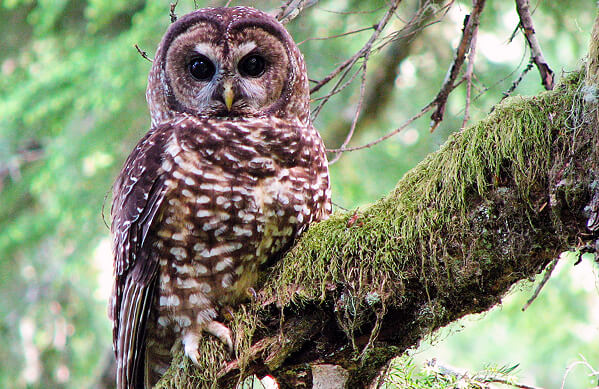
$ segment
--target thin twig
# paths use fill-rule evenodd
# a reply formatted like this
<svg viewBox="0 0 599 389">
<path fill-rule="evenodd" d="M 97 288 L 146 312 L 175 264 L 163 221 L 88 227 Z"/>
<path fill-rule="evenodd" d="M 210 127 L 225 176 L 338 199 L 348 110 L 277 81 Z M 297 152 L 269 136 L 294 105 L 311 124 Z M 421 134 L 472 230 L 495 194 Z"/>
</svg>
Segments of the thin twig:
<svg viewBox="0 0 599 389">
<path fill-rule="evenodd" d="M 430 130 L 432 133 L 443 119 L 447 101 L 450 91 L 453 90 L 455 82 L 465 60 L 466 54 L 471 47 L 471 43 L 474 29 L 479 25 L 480 16 L 485 4 L 485 0 L 474 0 L 471 14 L 465 18 L 462 37 L 455 53 L 454 60 L 451 65 L 444 82 L 434 101 L 437 108 L 431 117 L 432 121 Z"/>
<path fill-rule="evenodd" d="M 362 73 L 360 89 L 360 94 L 359 99 L 353 119 L 351 125 L 350 130 L 340 148 L 341 149 L 345 148 L 353 136 L 362 108 L 364 100 L 366 80 L 367 68 L 369 53 L 366 53 L 362 67 L 361 66 Z M 337 153 L 333 159 L 328 163 L 331 165 L 338 161 L 342 153 Z"/>
<path fill-rule="evenodd" d="M 342 210 L 346 212 L 350 212 L 348 211 L 350 210 L 342 206 L 337 203 L 332 201 L 333 206 L 335 206 Z"/>
<path fill-rule="evenodd" d="M 495 82 L 490 86 L 483 86 L 479 92 L 474 98 L 475 102 L 477 100 L 489 90 L 496 87 L 504 82 L 515 74 L 517 69 L 522 65 L 524 61 L 524 57 L 523 56 L 520 62 L 515 69 L 504 77 L 500 79 Z M 519 84 L 524 76 L 528 71 L 526 69 L 520 74 L 520 78 L 513 83 L 512 86 L 515 90 Z M 493 106 L 489 113 L 492 113 L 495 109 L 496 106 Z M 508 90 L 509 94 L 513 92 L 510 87 Z M 508 92 L 504 92 L 504 95 Z"/>
<path fill-rule="evenodd" d="M 372 14 L 379 11 L 384 8 L 386 7 L 382 6 L 371 10 L 359 11 L 339 11 L 326 9 L 319 7 L 317 8 L 321 11 L 340 15 L 351 15 L 368 14 Z"/>
<path fill-rule="evenodd" d="M 520 24 L 525 36 L 531 51 L 531 58 L 537 67 L 541 76 L 542 84 L 546 90 L 552 90 L 554 86 L 554 73 L 550 68 L 545 59 L 542 53 L 541 48 L 535 34 L 535 32 L 529 7 L 529 0 L 516 0 L 516 6 L 520 19 Z"/>
<path fill-rule="evenodd" d="M 340 152 L 344 152 L 355 151 L 371 147 L 388 139 L 392 137 L 405 129 L 409 125 L 416 120 L 422 117 L 426 113 L 430 111 L 435 105 L 435 101 L 434 100 L 422 108 L 420 112 L 413 116 L 402 124 L 402 125 L 389 133 L 373 141 L 363 145 L 359 146 L 343 148 L 335 149 L 327 149 L 327 152 L 335 153 Z M 462 83 L 460 81 L 453 85 L 450 92 Z"/>
<path fill-rule="evenodd" d="M 472 80 L 474 68 L 474 61 L 476 53 L 477 38 L 478 28 L 478 24 L 473 27 L 471 42 L 470 43 L 470 49 L 468 55 L 468 61 L 464 78 L 467 82 L 466 87 L 466 100 L 462 125 L 462 128 L 466 128 L 465 127 L 470 118 L 471 93 L 472 87 Z M 475 4 L 473 3 L 473 9 Z"/>
<path fill-rule="evenodd" d="M 356 30 L 351 31 L 335 35 L 324 37 L 316 37 L 308 38 L 296 44 L 299 46 L 308 41 L 319 40 L 325 40 L 337 38 L 346 36 L 370 30 L 376 28 L 376 25 L 368 27 L 367 27 Z"/>
<path fill-rule="evenodd" d="M 312 118 L 315 119 L 318 115 L 324 106 L 332 96 L 336 95 L 350 85 L 355 79 L 360 72 L 360 69 L 354 72 L 350 78 L 345 82 L 346 75 L 353 69 L 349 66 L 344 72 L 337 82 L 328 94 L 312 100 L 313 101 L 320 101 L 319 105 L 312 111 Z"/>
<path fill-rule="evenodd" d="M 311 88 L 310 93 L 314 93 L 320 89 L 345 69 L 352 66 L 361 58 L 365 56 L 366 52 L 370 51 L 374 43 L 384 29 L 397 8 L 401 2 L 401 0 L 394 0 L 389 7 L 370 38 L 362 48 L 355 54 L 352 57 L 345 61 L 321 80 L 318 84 Z"/>
<path fill-rule="evenodd" d="M 531 60 L 523 70 L 520 74 L 518 78 L 515 80 L 507 91 L 503 93 L 503 96 L 501 100 L 502 102 L 505 98 L 509 97 L 518 86 L 521 82 L 526 74 L 532 69 L 533 65 L 532 58 Z"/>
<path fill-rule="evenodd" d="M 282 24 L 286 24 L 297 17 L 304 9 L 312 6 L 316 4 L 320 0 L 287 0 L 280 8 L 280 10 L 276 16 L 276 19 L 280 21 Z"/>
<path fill-rule="evenodd" d="M 105 210 L 106 210 L 106 203 L 108 198 L 111 194 L 111 192 L 110 190 L 106 192 L 103 199 L 101 210 L 101 214 L 102 220 L 105 226 L 109 231 L 110 229 L 110 227 L 107 221 Z"/>
<path fill-rule="evenodd" d="M 421 111 L 407 120 L 402 125 L 391 132 L 375 140 L 364 145 L 352 147 L 343 148 L 335 149 L 327 149 L 327 151 L 335 153 L 340 152 L 354 151 L 372 147 L 373 146 L 397 134 L 403 130 L 409 125 L 416 120 L 422 117 L 426 113 L 431 110 L 435 103 L 432 102 L 427 105 L 421 109 Z"/>
<path fill-rule="evenodd" d="M 534 386 L 532 386 L 520 383 L 512 382 L 512 381 L 499 378 L 494 378 L 484 381 L 487 383 L 498 383 L 509 386 L 522 389 L 542 389 L 542 388 Z"/>
<path fill-rule="evenodd" d="M 175 12 L 176 6 L 177 8 L 178 2 L 180 0 L 176 0 L 174 3 L 170 3 L 170 10 L 169 14 L 171 22 L 172 23 L 173 23 L 177 20 L 177 16 Z"/>
<path fill-rule="evenodd" d="M 567 368 L 562 381 L 561 389 L 564 389 L 566 380 L 569 374 L 574 368 L 575 367 L 579 365 L 582 365 L 588 368 L 591 372 L 588 376 L 592 376 L 599 377 L 599 371 L 595 370 L 586 360 L 583 355 L 578 355 L 581 357 L 582 361 L 577 361 L 570 364 Z"/>
<path fill-rule="evenodd" d="M 153 60 L 149 58 L 146 52 L 141 50 L 137 44 L 134 45 L 134 46 L 139 54 L 145 59 L 149 61 L 149 62 L 153 62 Z"/>
<path fill-rule="evenodd" d="M 543 278 L 539 284 L 536 288 L 532 296 L 526 303 L 523 307 L 521 311 L 525 311 L 532 303 L 538 296 L 541 290 L 548 281 L 558 262 L 558 258 L 554 258 L 547 267 L 544 274 Z"/>
</svg>

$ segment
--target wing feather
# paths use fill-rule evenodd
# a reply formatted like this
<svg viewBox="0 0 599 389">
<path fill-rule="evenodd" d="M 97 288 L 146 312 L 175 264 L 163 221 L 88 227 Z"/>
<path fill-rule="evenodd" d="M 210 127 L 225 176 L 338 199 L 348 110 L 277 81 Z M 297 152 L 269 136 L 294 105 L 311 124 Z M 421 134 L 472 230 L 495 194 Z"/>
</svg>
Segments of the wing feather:
<svg viewBox="0 0 599 389">
<path fill-rule="evenodd" d="M 113 187 L 112 225 L 115 284 L 110 310 L 110 315 L 113 321 L 113 343 L 117 360 L 117 389 L 130 389 L 143 387 L 146 324 L 154 296 L 155 283 L 159 261 L 151 255 L 152 240 L 149 232 L 158 215 L 166 193 L 164 172 L 161 168 L 165 143 L 170 126 L 164 126 L 150 130 L 140 141 L 128 158 Z"/>
</svg>

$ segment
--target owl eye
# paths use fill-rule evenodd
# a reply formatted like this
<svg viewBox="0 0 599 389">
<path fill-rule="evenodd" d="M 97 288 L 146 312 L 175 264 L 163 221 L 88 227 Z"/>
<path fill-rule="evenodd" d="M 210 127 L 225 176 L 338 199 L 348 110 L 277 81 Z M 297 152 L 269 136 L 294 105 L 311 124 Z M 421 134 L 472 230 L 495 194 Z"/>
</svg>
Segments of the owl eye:
<svg viewBox="0 0 599 389">
<path fill-rule="evenodd" d="M 266 65 L 266 60 L 261 56 L 256 54 L 252 54 L 243 58 L 239 63 L 238 68 L 240 73 L 244 76 L 257 77 L 261 76 L 264 72 Z"/>
<path fill-rule="evenodd" d="M 202 55 L 198 55 L 191 59 L 188 66 L 190 74 L 196 79 L 200 81 L 206 81 L 212 79 L 215 73 L 215 66 L 207 57 Z"/>
</svg>

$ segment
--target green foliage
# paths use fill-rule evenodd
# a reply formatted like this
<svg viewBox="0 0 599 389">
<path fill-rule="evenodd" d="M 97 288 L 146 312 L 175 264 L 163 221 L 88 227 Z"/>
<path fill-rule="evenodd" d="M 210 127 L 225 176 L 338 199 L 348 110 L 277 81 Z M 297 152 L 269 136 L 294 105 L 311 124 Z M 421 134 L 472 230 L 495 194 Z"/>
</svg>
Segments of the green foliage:
<svg viewBox="0 0 599 389">
<path fill-rule="evenodd" d="M 102 210 L 104 203 L 108 210 L 111 198 L 104 199 L 123 160 L 150 124 L 143 94 L 150 63 L 140 57 L 132 45 L 137 44 L 151 56 L 169 22 L 169 1 L 93 1 L 3 0 L 0 6 L 0 34 L 3 38 L 0 53 L 0 239 L 0 331 L 3 348 L 0 358 L 0 387 L 88 387 L 98 381 L 110 355 L 110 325 L 105 315 L 111 262 Z M 451 130 L 460 127 L 464 92 L 460 88 L 450 100 L 446 122 L 433 135 L 426 132 L 426 123 L 417 124 L 400 136 L 367 151 L 347 154 L 332 169 L 334 200 L 347 208 L 368 203 L 392 190 L 399 177 L 445 140 Z M 408 118 L 433 97 L 452 58 L 453 39 L 458 35 L 463 15 L 458 11 L 414 39 L 413 53 L 401 66 L 393 98 L 379 120 L 354 140 L 356 144 L 374 139 Z M 571 68 L 585 53 L 592 13 L 585 1 L 541 2 L 534 15 L 540 40 L 545 52 L 554 69 Z M 329 36 L 377 24 L 386 2 L 330 1 L 309 9 L 288 26 L 297 41 L 315 37 Z M 482 118 L 517 75 L 519 58 L 498 62 L 480 50 L 477 62 L 478 90 L 490 89 L 475 100 L 474 119 Z M 308 41 L 300 46 L 306 57 L 311 78 L 319 79 L 360 48 L 371 32 L 367 31 L 336 39 Z M 517 23 L 511 2 L 491 2 L 483 15 L 481 32 L 504 43 Z M 327 129 L 341 117 L 350 116 L 359 96 L 357 82 L 332 99 L 315 123 L 327 139 Z M 517 91 L 535 95 L 539 90 L 537 76 L 532 72 Z M 181 15 L 195 8 L 194 1 L 179 1 L 176 12 Z M 246 2 L 263 9 L 276 9 L 280 1 Z M 521 37 L 501 47 L 522 51 Z M 198 6 L 224 5 L 225 1 L 197 1 Z M 374 55 L 369 76 L 376 72 L 381 61 Z M 399 13 L 403 16 L 414 5 L 407 1 Z M 356 10 L 373 12 L 352 14 L 336 13 Z M 465 2 L 458 10 L 467 10 L 471 3 Z M 401 20 L 395 19 L 393 28 L 401 27 Z"/>
<path fill-rule="evenodd" d="M 413 358 L 405 355 L 393 360 L 388 369 L 388 373 L 384 379 L 380 387 L 383 389 L 406 388 L 415 389 L 452 389 L 456 388 L 471 389 L 484 389 L 489 388 L 489 383 L 501 383 L 508 387 L 516 387 L 516 378 L 512 375 L 518 366 L 489 366 L 478 372 L 470 372 L 440 365 L 435 359 L 426 362 L 419 369 Z"/>
</svg>

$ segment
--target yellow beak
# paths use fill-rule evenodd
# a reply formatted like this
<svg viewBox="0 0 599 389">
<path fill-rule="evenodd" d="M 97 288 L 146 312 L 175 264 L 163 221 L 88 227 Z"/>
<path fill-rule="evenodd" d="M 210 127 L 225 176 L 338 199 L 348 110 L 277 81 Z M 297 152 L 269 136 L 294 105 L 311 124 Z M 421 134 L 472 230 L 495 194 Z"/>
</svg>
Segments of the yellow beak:
<svg viewBox="0 0 599 389">
<path fill-rule="evenodd" d="M 233 102 L 234 98 L 234 94 L 232 86 L 230 82 L 225 82 L 224 87 L 223 95 L 226 107 L 230 112 Z"/>
</svg>

